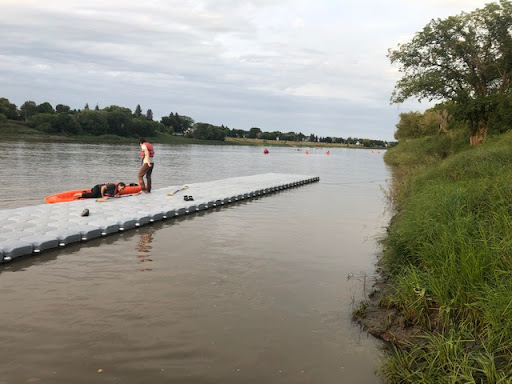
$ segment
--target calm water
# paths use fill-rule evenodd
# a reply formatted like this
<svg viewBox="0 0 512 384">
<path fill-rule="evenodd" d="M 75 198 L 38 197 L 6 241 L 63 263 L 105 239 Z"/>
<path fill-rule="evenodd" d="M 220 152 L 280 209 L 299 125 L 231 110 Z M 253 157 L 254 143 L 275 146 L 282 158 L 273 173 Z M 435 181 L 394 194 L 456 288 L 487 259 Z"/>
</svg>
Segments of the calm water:
<svg viewBox="0 0 512 384">
<path fill-rule="evenodd" d="M 0 267 L 1 346 L 0 384 L 50 383 L 380 383 L 374 372 L 381 353 L 381 344 L 351 322 L 352 305 L 364 296 L 364 275 L 372 276 L 378 251 L 374 238 L 382 234 L 387 221 L 383 192 L 390 176 L 380 153 L 364 150 L 331 149 L 330 157 L 322 150 L 309 149 L 309 155 L 291 148 L 270 148 L 270 155 L 262 155 L 262 148 L 155 145 L 156 157 L 153 188 L 270 172 L 291 173 L 320 176 L 321 182 L 205 212 L 155 224 L 17 261 Z M 109 145 L 26 143 L 0 143 L 1 168 L 0 209 L 40 204 L 46 195 L 65 190 L 89 187 L 104 181 L 134 182 L 139 165 L 138 145 Z"/>
</svg>

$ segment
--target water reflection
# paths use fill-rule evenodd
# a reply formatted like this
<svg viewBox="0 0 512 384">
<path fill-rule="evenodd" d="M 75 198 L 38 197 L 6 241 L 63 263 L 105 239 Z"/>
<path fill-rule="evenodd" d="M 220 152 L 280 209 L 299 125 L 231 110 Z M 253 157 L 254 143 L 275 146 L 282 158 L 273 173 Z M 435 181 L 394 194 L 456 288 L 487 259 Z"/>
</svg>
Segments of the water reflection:
<svg viewBox="0 0 512 384">
<path fill-rule="evenodd" d="M 151 245 L 155 231 L 153 228 L 149 228 L 145 233 L 140 234 L 140 237 L 136 249 L 139 253 L 137 257 L 139 261 L 139 263 L 144 264 L 152 262 L 151 255 L 151 251 L 152 247 Z M 140 271 L 151 271 L 153 268 L 145 267 L 140 269 Z"/>
</svg>

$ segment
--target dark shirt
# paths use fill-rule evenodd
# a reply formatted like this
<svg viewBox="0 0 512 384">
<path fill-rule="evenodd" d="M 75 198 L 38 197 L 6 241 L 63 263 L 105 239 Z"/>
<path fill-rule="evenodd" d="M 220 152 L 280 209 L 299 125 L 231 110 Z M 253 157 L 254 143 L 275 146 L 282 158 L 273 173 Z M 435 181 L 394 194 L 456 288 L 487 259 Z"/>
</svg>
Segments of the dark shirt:
<svg viewBox="0 0 512 384">
<path fill-rule="evenodd" d="M 106 184 L 105 183 L 106 187 L 104 194 L 106 196 L 111 196 L 111 197 L 115 195 L 116 191 L 116 184 L 108 183 L 110 184 Z"/>
</svg>

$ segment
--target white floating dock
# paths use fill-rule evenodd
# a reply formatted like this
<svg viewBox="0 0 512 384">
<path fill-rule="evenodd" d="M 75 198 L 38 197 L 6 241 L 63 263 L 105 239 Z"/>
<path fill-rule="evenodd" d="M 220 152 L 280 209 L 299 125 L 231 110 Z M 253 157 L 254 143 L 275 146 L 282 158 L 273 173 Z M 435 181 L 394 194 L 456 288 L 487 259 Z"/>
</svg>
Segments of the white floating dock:
<svg viewBox="0 0 512 384">
<path fill-rule="evenodd" d="M 110 199 L 104 202 L 98 202 L 93 198 L 65 203 L 47 204 L 12 209 L 0 210 L 0 263 L 8 262 L 17 257 L 39 253 L 45 250 L 83 241 L 134 228 L 159 220 L 167 219 L 258 196 L 319 181 L 319 177 L 288 174 L 268 173 L 254 176 L 240 177 L 187 185 L 188 189 L 183 190 L 172 196 L 167 195 L 184 186 L 172 186 L 155 190 L 148 194 Z M 89 209 L 90 216 L 80 216 L 84 209 Z M 184 195 L 193 196 L 194 201 L 184 201 Z"/>
</svg>

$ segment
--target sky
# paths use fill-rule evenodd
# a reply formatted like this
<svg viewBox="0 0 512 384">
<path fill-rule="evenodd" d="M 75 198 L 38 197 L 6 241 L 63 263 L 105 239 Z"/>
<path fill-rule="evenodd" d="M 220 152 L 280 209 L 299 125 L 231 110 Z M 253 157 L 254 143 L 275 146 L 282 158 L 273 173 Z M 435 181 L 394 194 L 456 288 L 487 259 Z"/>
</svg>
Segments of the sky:
<svg viewBox="0 0 512 384">
<path fill-rule="evenodd" d="M 117 105 L 134 110 L 139 104 L 144 114 L 150 108 L 156 121 L 172 112 L 188 116 L 196 121 L 246 130 L 256 126 L 263 131 L 300 132 L 306 135 L 363 138 L 391 141 L 401 112 L 423 111 L 432 105 L 411 100 L 399 105 L 390 103 L 391 93 L 400 76 L 396 66 L 391 65 L 387 56 L 388 51 L 409 40 L 433 19 L 443 18 L 480 8 L 491 1 L 469 0 L 125 0 L 0 0 L 0 95 L 19 107 L 26 101 L 67 105 L 74 109 L 82 109 L 87 103 L 91 108 Z"/>
</svg>

